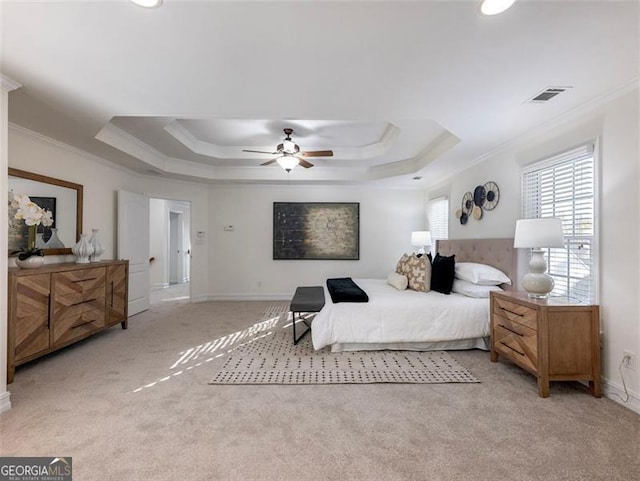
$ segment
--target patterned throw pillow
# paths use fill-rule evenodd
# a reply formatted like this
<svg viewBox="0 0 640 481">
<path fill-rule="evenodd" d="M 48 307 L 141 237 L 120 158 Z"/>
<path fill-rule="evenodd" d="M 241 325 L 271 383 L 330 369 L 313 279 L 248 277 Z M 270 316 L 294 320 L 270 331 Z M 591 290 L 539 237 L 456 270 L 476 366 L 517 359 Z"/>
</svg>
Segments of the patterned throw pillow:
<svg viewBox="0 0 640 481">
<path fill-rule="evenodd" d="M 431 263 L 427 255 L 418 256 L 414 254 L 409 258 L 408 265 L 408 272 L 405 274 L 408 278 L 409 288 L 416 291 L 423 292 L 429 292 L 431 289 Z"/>
<path fill-rule="evenodd" d="M 411 256 L 405 253 L 400 259 L 397 264 L 396 270 L 395 272 L 399 274 L 407 276 L 409 268 L 408 263 L 411 258 Z"/>
</svg>

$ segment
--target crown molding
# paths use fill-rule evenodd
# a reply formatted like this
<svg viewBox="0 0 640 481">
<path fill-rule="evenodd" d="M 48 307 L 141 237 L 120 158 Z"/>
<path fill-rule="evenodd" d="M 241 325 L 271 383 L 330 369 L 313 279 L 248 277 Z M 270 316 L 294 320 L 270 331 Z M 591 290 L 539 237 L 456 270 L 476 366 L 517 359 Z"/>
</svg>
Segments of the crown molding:
<svg viewBox="0 0 640 481">
<path fill-rule="evenodd" d="M 18 89 L 19 88 L 23 86 L 21 84 L 6 76 L 2 74 L 0 74 L 0 89 L 5 92 L 7 92 Z"/>
<path fill-rule="evenodd" d="M 183 125 L 176 119 L 164 126 L 165 131 L 194 153 L 217 159 L 255 159 L 255 154 L 242 152 L 246 146 L 234 146 L 228 147 L 200 140 L 196 137 Z M 353 147 L 333 148 L 334 157 L 344 160 L 358 160 L 371 158 L 385 154 L 399 135 L 400 131 L 393 123 L 387 121 L 387 125 L 382 135 L 378 141 L 361 147 Z M 259 150 L 272 151 L 274 146 L 263 147 L 254 145 L 251 150 Z"/>
<path fill-rule="evenodd" d="M 126 167 L 86 151 L 47 136 L 14 123 L 9 123 L 9 129 L 25 136 L 31 137 L 42 143 L 51 145 L 79 156 L 87 158 L 99 164 L 112 168 L 116 168 L 132 174 L 139 175 L 139 173 Z"/>
<path fill-rule="evenodd" d="M 591 113 L 613 101 L 640 87 L 640 75 L 636 75 L 627 81 L 565 112 L 546 122 L 535 127 L 524 134 L 517 136 L 486 153 L 464 164 L 464 166 L 454 170 L 445 176 L 435 179 L 433 183 L 426 186 L 427 189 L 432 185 L 437 185 L 445 182 L 474 166 L 494 157 L 524 145 L 576 118 Z"/>
</svg>

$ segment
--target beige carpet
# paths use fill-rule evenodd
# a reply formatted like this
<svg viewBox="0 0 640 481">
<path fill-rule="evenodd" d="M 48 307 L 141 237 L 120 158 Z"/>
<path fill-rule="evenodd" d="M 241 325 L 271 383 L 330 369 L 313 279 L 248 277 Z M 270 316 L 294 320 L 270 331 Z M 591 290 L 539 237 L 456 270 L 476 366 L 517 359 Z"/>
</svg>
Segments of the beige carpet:
<svg viewBox="0 0 640 481">
<path fill-rule="evenodd" d="M 18 368 L 15 381 L 9 387 L 14 408 L 0 416 L 0 453 L 4 456 L 73 456 L 74 481 L 198 480 L 247 481 L 392 481 L 396 480 L 465 481 L 563 481 L 633 481 L 640 470 L 640 416 L 607 399 L 594 399 L 579 383 L 552 383 L 550 398 L 538 398 L 535 379 L 507 362 L 491 363 L 485 351 L 454 352 L 456 360 L 483 381 L 475 384 L 399 384 L 212 386 L 207 383 L 226 360 L 228 350 L 268 330 L 269 321 L 260 319 L 270 302 L 215 302 L 192 304 L 183 302 L 154 304 L 150 310 L 131 318 L 127 332 L 117 327 L 43 359 Z"/>
<path fill-rule="evenodd" d="M 230 352 L 224 365 L 216 374 L 210 384 L 355 384 L 378 383 L 472 383 L 479 382 L 468 370 L 458 364 L 454 358 L 446 352 L 375 351 L 363 352 L 344 352 L 332 353 L 329 347 L 315 352 L 311 342 L 311 335 L 307 334 L 297 345 L 293 345 L 291 329 L 283 330 L 281 321 L 271 330 L 258 337 L 246 341 Z"/>
</svg>

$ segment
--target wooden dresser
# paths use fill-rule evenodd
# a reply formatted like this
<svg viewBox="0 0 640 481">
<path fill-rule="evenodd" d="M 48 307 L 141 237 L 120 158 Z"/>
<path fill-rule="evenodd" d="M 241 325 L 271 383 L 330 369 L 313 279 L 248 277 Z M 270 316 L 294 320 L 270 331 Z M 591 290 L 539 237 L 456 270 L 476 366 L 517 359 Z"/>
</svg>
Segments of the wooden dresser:
<svg viewBox="0 0 640 481">
<path fill-rule="evenodd" d="M 588 381 L 591 393 L 596 397 L 601 397 L 600 351 L 599 332 L 599 307 L 595 305 L 578 304 L 563 302 L 561 298 L 531 299 L 524 292 L 491 292 L 491 362 L 497 362 L 499 356 L 503 356 L 537 377 L 539 394 L 542 398 L 549 397 L 549 382 L 569 380 Z"/>
<path fill-rule="evenodd" d="M 8 350 L 7 377 L 9 383 L 13 381 L 15 366 L 25 363 L 90 336 L 119 322 L 123 329 L 127 329 L 128 281 L 128 261 L 119 261 L 105 261 L 87 264 L 66 263 L 46 265 L 37 269 L 10 268 L 8 276 Z"/>
</svg>

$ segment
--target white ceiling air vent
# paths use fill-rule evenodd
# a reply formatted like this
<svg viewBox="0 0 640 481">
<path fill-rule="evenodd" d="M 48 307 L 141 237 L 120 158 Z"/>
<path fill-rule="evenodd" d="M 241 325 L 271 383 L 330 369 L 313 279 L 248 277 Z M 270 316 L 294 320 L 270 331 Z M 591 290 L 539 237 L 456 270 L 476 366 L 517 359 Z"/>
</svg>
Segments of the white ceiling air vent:
<svg viewBox="0 0 640 481">
<path fill-rule="evenodd" d="M 543 103 L 548 101 L 558 95 L 574 87 L 568 86 L 564 86 L 560 87 L 556 86 L 557 87 L 548 87 L 544 90 L 533 97 L 527 102 L 534 103 Z"/>
</svg>

